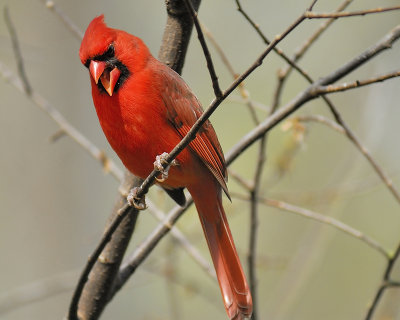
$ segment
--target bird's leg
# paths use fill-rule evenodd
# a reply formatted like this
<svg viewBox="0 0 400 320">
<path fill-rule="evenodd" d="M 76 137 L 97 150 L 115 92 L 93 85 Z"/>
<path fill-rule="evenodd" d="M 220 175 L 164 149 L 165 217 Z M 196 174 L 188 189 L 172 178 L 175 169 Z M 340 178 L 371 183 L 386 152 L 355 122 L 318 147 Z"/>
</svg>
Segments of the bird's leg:
<svg viewBox="0 0 400 320">
<path fill-rule="evenodd" d="M 138 210 L 145 210 L 147 207 L 145 200 L 145 196 L 143 195 L 142 197 L 138 197 L 137 194 L 139 190 L 139 187 L 135 187 L 131 189 L 127 197 L 127 201 L 130 206 L 132 206 Z"/>
<path fill-rule="evenodd" d="M 161 183 L 162 182 L 164 182 L 168 177 L 168 172 L 171 166 L 176 166 L 178 165 L 178 161 L 174 159 L 168 166 L 164 168 L 164 165 L 168 163 L 166 159 L 168 157 L 168 153 L 166 152 L 165 152 L 160 155 L 158 155 L 156 156 L 156 160 L 154 163 L 154 168 L 160 172 L 161 176 L 161 178 L 157 178 L 156 176 L 156 180 Z"/>
</svg>

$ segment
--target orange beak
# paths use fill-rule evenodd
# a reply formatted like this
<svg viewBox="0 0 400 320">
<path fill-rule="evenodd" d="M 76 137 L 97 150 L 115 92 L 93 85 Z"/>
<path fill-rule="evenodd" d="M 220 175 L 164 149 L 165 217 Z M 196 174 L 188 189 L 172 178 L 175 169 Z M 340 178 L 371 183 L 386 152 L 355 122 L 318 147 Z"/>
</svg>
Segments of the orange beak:
<svg viewBox="0 0 400 320">
<path fill-rule="evenodd" d="M 112 96 L 116 84 L 120 76 L 121 72 L 116 66 L 111 71 L 107 66 L 106 62 L 102 61 L 97 61 L 91 60 L 89 68 L 90 73 L 96 84 L 98 84 L 99 78 L 104 88 L 110 96 Z"/>
</svg>

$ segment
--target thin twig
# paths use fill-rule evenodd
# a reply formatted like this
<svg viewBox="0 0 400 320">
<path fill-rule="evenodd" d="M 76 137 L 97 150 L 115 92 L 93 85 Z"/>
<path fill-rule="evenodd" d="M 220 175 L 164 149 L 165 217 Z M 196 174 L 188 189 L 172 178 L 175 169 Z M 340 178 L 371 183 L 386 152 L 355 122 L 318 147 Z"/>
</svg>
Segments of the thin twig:
<svg viewBox="0 0 400 320">
<path fill-rule="evenodd" d="M 332 217 L 326 216 L 322 214 L 300 207 L 290 204 L 286 202 L 268 198 L 263 197 L 259 197 L 258 200 L 262 203 L 268 206 L 273 207 L 287 211 L 316 221 L 333 227 L 349 235 L 354 238 L 358 239 L 362 241 L 386 257 L 384 258 L 390 259 L 391 255 L 382 245 L 372 238 L 364 234 L 360 231 Z M 237 198 L 244 200 L 251 201 L 251 198 L 235 193 L 231 194 Z"/>
<path fill-rule="evenodd" d="M 171 234 L 193 259 L 210 277 L 216 280 L 216 275 L 215 270 L 205 258 L 201 254 L 190 242 L 180 230 L 175 226 L 171 226 Z M 160 221 L 165 221 L 166 215 L 160 210 L 147 198 L 146 202 L 151 213 Z"/>
<path fill-rule="evenodd" d="M 399 10 L 400 10 L 400 6 L 393 6 L 395 7 L 379 8 L 369 9 L 350 12 L 345 12 L 323 13 L 318 13 L 309 11 L 305 12 L 305 14 L 306 18 L 310 19 L 323 18 L 341 18 L 345 17 L 362 16 L 369 14 L 379 13 L 392 11 Z"/>
<path fill-rule="evenodd" d="M 219 55 L 223 63 L 226 67 L 233 78 L 235 80 L 238 76 L 229 60 L 224 52 L 221 47 L 215 39 L 211 32 L 208 30 L 204 24 L 201 24 L 202 29 L 204 34 L 208 37 Z M 250 93 L 246 90 L 244 82 L 239 85 L 239 91 L 242 98 L 241 102 L 243 101 L 248 108 L 251 116 L 255 124 L 259 123 L 258 117 L 256 111 L 255 112 L 256 106 L 250 98 Z"/>
<path fill-rule="evenodd" d="M 64 13 L 54 2 L 55 1 L 47 0 L 42 0 L 46 7 L 56 14 L 64 24 L 78 40 L 82 40 L 83 36 L 83 33 L 69 17 L 69 16 Z"/>
<path fill-rule="evenodd" d="M 218 78 L 216 74 L 212 59 L 210 54 L 201 29 L 200 24 L 197 17 L 197 13 L 194 8 L 190 0 L 184 0 L 187 9 L 190 13 L 192 17 L 197 33 L 199 41 L 203 50 L 203 52 L 207 62 L 207 65 L 212 82 L 213 90 L 214 88 L 214 93 L 216 98 L 221 98 L 222 94 L 218 81 Z"/>
<path fill-rule="evenodd" d="M 238 10 L 250 24 L 255 30 L 261 38 L 265 44 L 269 45 L 271 41 L 267 38 L 261 30 L 258 24 L 252 20 L 250 16 L 244 10 L 240 2 L 240 0 L 236 0 L 237 8 Z M 289 58 L 280 48 L 276 47 L 272 50 L 275 52 L 282 58 L 293 68 L 299 72 L 303 77 L 308 78 L 309 78 L 309 75 L 301 68 L 296 64 L 296 62 Z"/>
<path fill-rule="evenodd" d="M 300 116 L 297 116 L 288 120 L 288 121 L 292 120 L 302 122 L 316 122 L 321 123 L 327 126 L 340 133 L 345 134 L 345 131 L 342 126 L 338 124 L 332 120 L 325 117 L 326 116 L 318 115 L 304 115 Z"/>
<path fill-rule="evenodd" d="M 94 158 L 98 160 L 102 165 L 106 172 L 108 172 L 119 181 L 121 181 L 123 176 L 123 172 L 110 158 L 106 156 L 105 152 L 101 150 L 96 146 L 74 127 L 65 119 L 63 115 L 42 96 L 33 89 L 31 89 L 31 94 L 27 95 L 23 85 L 22 80 L 17 77 L 0 61 L 0 73 L 4 79 L 23 93 L 26 94 L 28 98 L 51 118 L 55 121 L 62 131 L 69 136 L 76 142 Z"/>
<path fill-rule="evenodd" d="M 14 54 L 17 64 L 17 68 L 19 76 L 22 81 L 24 91 L 27 96 L 30 96 L 32 92 L 32 89 L 25 71 L 25 69 L 22 56 L 16 31 L 12 21 L 10 17 L 8 8 L 6 5 L 4 8 L 4 16 L 5 22 L 9 32 L 12 43 Z"/>
<path fill-rule="evenodd" d="M 257 249 L 258 231 L 259 221 L 258 206 L 259 204 L 258 199 L 260 192 L 260 187 L 262 174 L 265 162 L 265 153 L 267 142 L 267 137 L 266 135 L 260 139 L 260 140 L 256 165 L 253 181 L 253 187 L 250 193 L 250 219 L 249 242 L 248 258 L 249 284 L 252 293 L 253 303 L 253 309 L 252 320 L 258 320 L 258 293 L 257 289 L 258 285 L 258 280 L 256 267 Z"/>
<path fill-rule="evenodd" d="M 332 18 L 323 22 L 317 30 L 295 51 L 293 56 L 291 60 L 295 63 L 301 59 L 306 52 L 317 39 L 321 36 L 323 32 L 327 30 L 328 28 L 336 19 Z M 288 77 L 293 70 L 293 66 L 289 64 L 278 72 L 278 81 L 277 86 L 275 90 L 273 107 L 277 108 L 276 107 L 280 105 L 280 101 L 282 93 L 283 87 Z M 339 6 L 336 10 L 336 12 L 340 12 L 344 10 L 348 6 L 350 5 L 353 0 L 344 0 Z"/>
<path fill-rule="evenodd" d="M 345 83 L 336 85 L 332 85 L 316 87 L 315 89 L 315 93 L 318 94 L 328 94 L 337 92 L 341 92 L 373 84 L 387 80 L 392 78 L 399 77 L 400 75 L 400 71 L 394 71 L 389 73 L 378 76 L 368 79 L 363 80 L 359 80 L 349 83 Z"/>
<path fill-rule="evenodd" d="M 371 320 L 374 312 L 377 307 L 382 296 L 384 291 L 389 287 L 394 286 L 399 286 L 399 282 L 398 281 L 394 281 L 390 280 L 393 269 L 393 268 L 398 259 L 400 255 L 400 244 L 399 244 L 393 256 L 389 257 L 387 266 L 385 271 L 383 277 L 381 284 L 369 308 L 368 308 L 365 320 Z"/>
<path fill-rule="evenodd" d="M 140 244 L 138 246 L 130 257 L 127 258 L 126 262 L 122 264 L 119 273 L 118 277 L 115 284 L 114 289 L 110 296 L 110 301 L 115 293 L 119 291 L 129 278 L 135 271 L 138 266 L 143 262 L 156 246 L 163 237 L 170 231 L 172 227 L 175 223 L 182 215 L 193 203 L 193 199 L 189 196 L 184 207 L 177 206 L 169 212 L 164 220 L 158 224 L 144 241 Z"/>
<path fill-rule="evenodd" d="M 230 177 L 234 179 L 235 181 L 239 183 L 239 185 L 243 187 L 246 191 L 250 192 L 253 188 L 253 182 L 244 178 L 237 172 L 231 168 L 228 169 L 229 177 Z"/>
</svg>

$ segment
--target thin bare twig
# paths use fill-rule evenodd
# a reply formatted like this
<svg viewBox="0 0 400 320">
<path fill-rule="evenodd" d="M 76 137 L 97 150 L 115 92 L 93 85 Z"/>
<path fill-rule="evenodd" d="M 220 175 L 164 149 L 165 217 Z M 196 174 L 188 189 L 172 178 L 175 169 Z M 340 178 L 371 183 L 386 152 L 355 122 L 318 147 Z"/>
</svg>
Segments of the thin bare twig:
<svg viewBox="0 0 400 320">
<path fill-rule="evenodd" d="M 64 13 L 54 2 L 55 1 L 47 0 L 42 0 L 46 7 L 56 14 L 64 24 L 78 40 L 82 40 L 83 36 L 83 33 L 69 17 L 69 16 Z"/>
<path fill-rule="evenodd" d="M 271 41 L 269 40 L 261 30 L 258 24 L 251 19 L 251 18 L 243 8 L 240 2 L 240 0 L 236 0 L 237 8 L 238 10 L 250 24 L 255 30 L 265 44 L 269 45 Z M 301 68 L 296 64 L 296 62 L 289 58 L 280 48 L 276 47 L 273 50 L 282 58 L 294 69 L 298 71 L 303 77 L 308 78 L 309 78 L 309 75 Z M 313 7 L 311 5 L 309 8 Z"/>
<path fill-rule="evenodd" d="M 203 52 L 207 62 L 207 65 L 212 82 L 212 84 L 216 98 L 221 98 L 222 94 L 218 81 L 218 78 L 216 74 L 212 59 L 210 54 L 201 29 L 200 24 L 197 17 L 197 13 L 194 8 L 190 0 L 184 0 L 185 5 L 187 9 L 190 13 L 192 17 L 197 33 L 199 41 L 203 50 Z"/>
<path fill-rule="evenodd" d="M 363 80 L 359 80 L 349 83 L 345 83 L 336 85 L 332 85 L 316 87 L 315 89 L 315 93 L 318 94 L 328 94 L 337 92 L 341 92 L 373 84 L 380 82 L 393 78 L 398 77 L 400 76 L 400 71 L 395 71 L 388 73 L 368 79 Z"/>
<path fill-rule="evenodd" d="M 382 254 L 385 258 L 390 259 L 391 255 L 382 245 L 372 238 L 364 234 L 360 231 L 332 217 L 328 216 L 300 207 L 290 204 L 286 202 L 268 198 L 263 197 L 259 197 L 258 200 L 265 205 L 273 207 L 302 216 L 333 227 L 349 235 L 354 238 L 361 240 L 369 246 L 377 251 Z M 244 200 L 251 201 L 251 198 L 235 193 L 231 194 L 237 198 Z"/>
<path fill-rule="evenodd" d="M 287 120 L 289 121 L 293 121 L 291 120 L 302 122 L 316 122 L 321 123 L 327 126 L 340 133 L 345 134 L 345 131 L 342 126 L 338 124 L 332 120 L 325 117 L 326 116 L 318 115 L 303 115 L 301 116 L 297 116 Z"/>
<path fill-rule="evenodd" d="M 185 211 L 189 207 L 193 204 L 193 199 L 189 196 L 184 207 L 177 206 L 169 212 L 164 220 L 158 224 L 144 241 L 140 244 L 138 246 L 130 257 L 121 266 L 118 277 L 115 284 L 114 289 L 109 298 L 111 300 L 115 293 L 119 291 L 129 278 L 135 271 L 139 265 L 143 262 L 156 246 L 163 237 L 170 231 L 172 227 Z"/>
<path fill-rule="evenodd" d="M 108 172 L 119 181 L 121 181 L 123 176 L 123 172 L 111 159 L 106 156 L 105 152 L 101 150 L 90 141 L 66 120 L 63 115 L 42 96 L 31 88 L 31 93 L 27 95 L 23 85 L 23 82 L 17 77 L 0 61 L 0 73 L 4 79 L 23 93 L 26 94 L 28 98 L 51 118 L 55 121 L 62 131 L 69 136 L 76 142 L 94 158 L 98 160 L 102 165 L 106 172 Z"/>
<path fill-rule="evenodd" d="M 336 20 L 334 17 L 323 22 L 317 30 L 295 51 L 293 56 L 291 60 L 295 63 L 301 59 L 305 53 L 317 39 L 321 36 L 323 32 L 327 30 L 330 25 Z M 282 93 L 283 87 L 289 75 L 294 69 L 292 65 L 288 64 L 285 68 L 281 69 L 278 73 L 278 81 L 276 89 L 275 88 L 273 107 L 275 108 L 280 105 L 280 101 Z M 334 12 L 340 12 L 350 5 L 353 0 L 344 0 Z"/>
<path fill-rule="evenodd" d="M 393 281 L 391 280 L 391 276 L 393 269 L 394 266 L 400 255 L 400 244 L 399 244 L 393 256 L 389 257 L 387 266 L 385 271 L 383 277 L 381 284 L 369 308 L 368 308 L 365 320 L 371 320 L 374 313 L 385 290 L 389 287 L 394 286 L 398 286 L 400 285 L 398 281 Z"/>
<path fill-rule="evenodd" d="M 222 61 L 230 73 L 235 80 L 238 76 L 229 60 L 224 52 L 210 31 L 206 27 L 203 23 L 201 26 L 204 34 L 208 37 L 219 55 Z M 242 82 L 238 88 L 241 96 L 243 101 L 248 108 L 251 116 L 255 124 L 258 124 L 259 122 L 257 114 L 255 110 L 256 108 L 253 102 L 250 98 L 250 93 L 246 90 L 244 82 Z"/>
<path fill-rule="evenodd" d="M 392 11 L 399 10 L 400 10 L 400 6 L 393 6 L 395 7 L 379 8 L 369 9 L 350 12 L 345 12 L 323 13 L 318 13 L 309 11 L 305 12 L 305 14 L 306 18 L 310 19 L 331 18 L 341 18 L 345 17 L 362 16 L 369 14 L 379 13 Z"/>
<path fill-rule="evenodd" d="M 15 58 L 17 63 L 17 68 L 19 76 L 22 81 L 24 91 L 27 96 L 30 96 L 32 92 L 32 89 L 25 71 L 25 69 L 22 56 L 16 31 L 12 21 L 10 17 L 8 8 L 6 5 L 4 8 L 4 16 L 5 22 L 9 32 L 11 40 Z"/>
<path fill-rule="evenodd" d="M 193 259 L 210 277 L 216 280 L 216 275 L 215 270 L 210 264 L 201 254 L 190 242 L 180 230 L 175 226 L 171 226 L 171 234 Z M 156 207 L 148 198 L 146 202 L 150 211 L 160 222 L 165 220 L 166 216 L 163 212 Z"/>
</svg>

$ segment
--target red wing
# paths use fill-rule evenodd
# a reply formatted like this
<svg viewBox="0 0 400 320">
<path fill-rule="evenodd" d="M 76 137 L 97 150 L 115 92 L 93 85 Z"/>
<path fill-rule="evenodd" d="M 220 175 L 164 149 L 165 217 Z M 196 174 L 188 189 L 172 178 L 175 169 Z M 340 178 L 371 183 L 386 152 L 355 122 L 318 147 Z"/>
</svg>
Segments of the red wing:
<svg viewBox="0 0 400 320">
<path fill-rule="evenodd" d="M 166 107 L 168 120 L 172 123 L 182 138 L 184 137 L 203 112 L 200 103 L 181 77 L 171 69 L 165 66 L 165 72 L 163 72 L 165 89 L 162 98 Z M 197 134 L 196 138 L 189 144 L 190 149 L 195 152 L 215 177 L 229 198 L 229 194 L 226 185 L 227 175 L 224 156 L 216 134 L 209 120 L 207 120 Z"/>
</svg>

